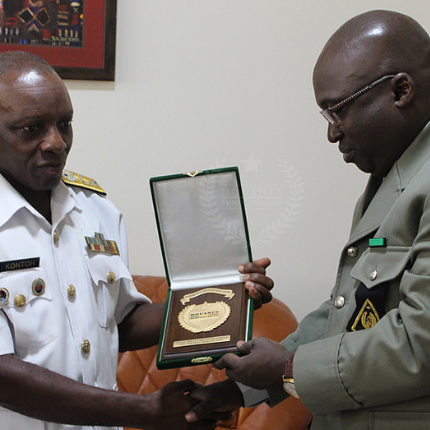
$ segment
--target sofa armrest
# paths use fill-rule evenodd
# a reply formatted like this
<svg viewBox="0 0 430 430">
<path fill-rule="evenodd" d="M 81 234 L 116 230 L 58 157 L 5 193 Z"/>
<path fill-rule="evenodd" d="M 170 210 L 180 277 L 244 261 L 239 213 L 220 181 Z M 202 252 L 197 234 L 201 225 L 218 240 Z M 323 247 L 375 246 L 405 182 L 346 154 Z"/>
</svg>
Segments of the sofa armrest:
<svg viewBox="0 0 430 430">
<path fill-rule="evenodd" d="M 143 394 L 152 392 L 157 390 L 169 382 L 190 378 L 205 385 L 220 381 L 226 378 L 224 371 L 216 370 L 211 364 L 174 369 L 158 370 L 156 366 L 157 346 L 143 350 L 126 352 L 119 355 L 118 368 L 118 386 L 120 391 L 130 392 Z M 255 408 L 241 408 L 230 423 L 220 423 L 218 430 L 222 430 L 226 428 L 244 430 L 270 429 L 275 430 L 306 430 L 311 422 L 311 414 L 302 404 L 299 399 L 290 398 L 272 408 L 263 403 Z M 290 309 L 278 299 L 274 298 L 271 302 L 254 312 L 253 337 L 266 337 L 278 341 L 282 340 L 297 327 L 297 321 Z M 133 276 L 137 289 L 148 297 L 154 302 L 164 302 L 167 295 L 167 283 L 165 277 L 143 276 Z"/>
</svg>

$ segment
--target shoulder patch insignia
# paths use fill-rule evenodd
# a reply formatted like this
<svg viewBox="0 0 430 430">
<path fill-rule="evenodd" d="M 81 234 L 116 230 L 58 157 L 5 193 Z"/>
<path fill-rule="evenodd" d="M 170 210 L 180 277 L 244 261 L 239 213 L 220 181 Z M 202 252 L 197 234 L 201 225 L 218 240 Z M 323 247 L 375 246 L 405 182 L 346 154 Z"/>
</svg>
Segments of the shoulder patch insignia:
<svg viewBox="0 0 430 430">
<path fill-rule="evenodd" d="M 356 331 L 362 329 L 369 329 L 375 326 L 380 319 L 379 315 L 372 302 L 368 298 L 361 308 L 351 328 L 351 331 Z"/>
<path fill-rule="evenodd" d="M 62 179 L 65 184 L 74 186 L 86 189 L 91 190 L 100 194 L 105 195 L 107 194 L 99 185 L 94 179 L 84 176 L 83 175 L 66 170 L 63 171 Z"/>
<path fill-rule="evenodd" d="M 369 329 L 375 326 L 378 322 L 385 314 L 385 292 L 387 287 L 387 283 L 383 283 L 370 289 L 369 289 L 362 283 L 361 283 L 355 294 L 356 308 L 347 326 L 347 331 L 355 331 Z"/>
</svg>

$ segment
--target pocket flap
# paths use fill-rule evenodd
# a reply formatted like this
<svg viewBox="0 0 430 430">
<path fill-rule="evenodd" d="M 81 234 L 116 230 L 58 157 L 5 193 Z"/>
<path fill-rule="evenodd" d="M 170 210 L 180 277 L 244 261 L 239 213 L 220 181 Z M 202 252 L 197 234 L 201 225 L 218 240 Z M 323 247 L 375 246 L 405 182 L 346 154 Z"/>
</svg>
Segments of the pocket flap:
<svg viewBox="0 0 430 430">
<path fill-rule="evenodd" d="M 127 279 L 132 280 L 130 272 L 120 257 L 116 255 L 97 253 L 86 258 L 88 268 L 92 279 L 95 285 L 97 285 L 101 282 L 110 284 L 114 281 L 124 278 Z"/>
<path fill-rule="evenodd" d="M 45 286 L 45 281 L 46 277 L 42 268 L 33 268 L 28 270 L 2 273 L 0 276 L 0 292 L 1 298 L 0 303 L 0 307 L 11 308 L 18 307 L 23 308 L 36 299 L 42 299 L 52 301 L 52 292 L 49 285 Z M 21 300 L 15 301 L 16 298 L 21 298 Z"/>
<path fill-rule="evenodd" d="M 401 274 L 405 268 L 410 258 L 411 252 L 411 247 L 390 246 L 378 248 L 368 248 L 363 254 L 351 271 L 351 276 L 355 279 L 361 282 L 368 288 L 372 288 L 384 282 L 392 280 Z"/>
</svg>

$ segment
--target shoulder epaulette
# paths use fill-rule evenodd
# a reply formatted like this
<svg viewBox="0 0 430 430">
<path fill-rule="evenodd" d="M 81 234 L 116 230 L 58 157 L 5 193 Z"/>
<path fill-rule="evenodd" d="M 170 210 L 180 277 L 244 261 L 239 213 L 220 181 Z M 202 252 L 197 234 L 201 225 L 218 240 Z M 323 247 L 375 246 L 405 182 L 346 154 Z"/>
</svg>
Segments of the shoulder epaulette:
<svg viewBox="0 0 430 430">
<path fill-rule="evenodd" d="M 107 194 L 99 185 L 94 179 L 84 176 L 83 175 L 66 170 L 63 170 L 62 180 L 65 184 L 74 186 L 86 189 L 91 190 L 100 194 L 105 195 Z"/>
</svg>

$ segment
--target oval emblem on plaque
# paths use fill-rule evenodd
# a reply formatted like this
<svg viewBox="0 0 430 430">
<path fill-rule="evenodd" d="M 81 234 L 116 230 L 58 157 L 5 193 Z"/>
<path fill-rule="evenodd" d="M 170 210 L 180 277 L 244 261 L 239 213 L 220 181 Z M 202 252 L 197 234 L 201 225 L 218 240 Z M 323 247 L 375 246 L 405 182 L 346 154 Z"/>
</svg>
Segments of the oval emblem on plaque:
<svg viewBox="0 0 430 430">
<path fill-rule="evenodd" d="M 227 303 L 220 301 L 221 302 L 209 303 L 206 302 L 198 305 L 191 305 L 184 308 L 179 314 L 178 319 L 181 326 L 185 329 L 194 333 L 207 332 L 213 330 L 225 322 L 228 318 L 231 312 L 231 308 Z"/>
</svg>

